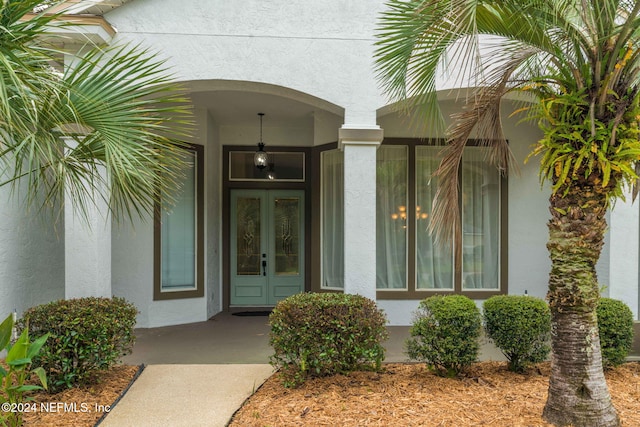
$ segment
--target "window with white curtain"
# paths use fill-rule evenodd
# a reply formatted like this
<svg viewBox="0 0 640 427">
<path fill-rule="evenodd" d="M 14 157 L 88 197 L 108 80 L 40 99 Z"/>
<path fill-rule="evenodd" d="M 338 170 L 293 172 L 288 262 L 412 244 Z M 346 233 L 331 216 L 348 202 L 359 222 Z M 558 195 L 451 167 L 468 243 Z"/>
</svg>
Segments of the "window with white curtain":
<svg viewBox="0 0 640 427">
<path fill-rule="evenodd" d="M 321 157 L 321 188 L 322 230 L 321 234 L 322 244 L 322 271 L 321 288 L 326 289 L 344 289 L 344 200 L 344 154 L 342 150 L 331 150 L 322 152 Z"/>
<path fill-rule="evenodd" d="M 407 289 L 407 237 L 409 216 L 407 211 L 408 201 L 407 194 L 408 172 L 408 152 L 406 146 L 383 145 L 377 149 L 377 169 L 376 226 L 376 281 L 377 289 Z"/>
<path fill-rule="evenodd" d="M 441 161 L 439 153 L 443 147 L 417 145 L 416 149 L 416 213 L 415 217 L 416 231 L 416 290 L 496 291 L 500 290 L 500 266 L 501 208 L 500 201 L 501 187 L 499 171 L 486 161 L 486 148 L 474 146 L 465 147 L 460 170 L 461 180 L 460 201 L 462 234 L 461 241 L 454 241 L 453 236 L 448 246 L 436 245 L 428 230 L 433 199 L 437 188 L 437 177 L 432 176 Z M 456 263 L 456 256 L 461 257 L 461 263 Z M 462 265 L 459 270 L 455 271 L 455 265 Z"/>
<path fill-rule="evenodd" d="M 454 258 L 453 245 L 446 247 L 436 245 L 428 229 L 432 211 L 432 204 L 437 188 L 437 177 L 432 176 L 439 165 L 440 159 L 438 154 L 442 147 L 426 146 L 416 146 L 416 170 L 415 174 L 416 198 L 416 289 L 421 290 L 435 289 L 454 290 Z"/>
<path fill-rule="evenodd" d="M 463 290 L 483 289 L 499 289 L 499 270 L 500 200 L 500 178 L 496 168 L 488 164 L 485 160 L 486 148 L 476 147 L 467 147 L 463 155 L 462 172 L 462 282 Z"/>
<path fill-rule="evenodd" d="M 167 299 L 203 296 L 203 237 L 200 229 L 203 215 L 203 202 L 202 191 L 203 179 L 201 146 L 193 146 L 193 149 L 185 150 L 186 169 L 180 172 L 183 180 L 175 195 L 171 197 L 171 205 L 165 205 L 161 200 L 161 205 L 157 207 L 155 217 L 154 256 L 155 260 L 154 299 Z"/>
<path fill-rule="evenodd" d="M 448 246 L 436 245 L 428 229 L 431 218 L 433 201 L 437 188 L 437 177 L 432 176 L 439 165 L 442 146 L 425 144 L 423 140 L 399 140 L 387 139 L 377 150 L 376 208 L 376 286 L 384 298 L 424 298 L 426 292 L 456 292 L 481 297 L 506 291 L 504 265 L 500 262 L 503 255 L 501 245 L 506 239 L 506 230 L 501 229 L 507 214 L 501 199 L 507 188 L 495 167 L 486 161 L 486 148 L 470 145 L 465 148 L 460 169 L 460 211 L 462 235 L 459 242 L 451 238 Z M 322 289 L 344 289 L 344 207 L 343 154 L 340 150 L 324 151 L 321 158 L 322 248 Z"/>
</svg>

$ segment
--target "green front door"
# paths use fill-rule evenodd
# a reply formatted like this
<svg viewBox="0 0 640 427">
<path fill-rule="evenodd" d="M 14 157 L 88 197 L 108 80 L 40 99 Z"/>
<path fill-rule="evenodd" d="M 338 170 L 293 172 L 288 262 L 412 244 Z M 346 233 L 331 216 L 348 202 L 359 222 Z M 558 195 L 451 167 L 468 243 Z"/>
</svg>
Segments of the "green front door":
<svg viewBox="0 0 640 427">
<path fill-rule="evenodd" d="M 230 306 L 273 306 L 280 300 L 304 290 L 304 192 L 300 190 L 231 190 L 230 267 Z"/>
</svg>

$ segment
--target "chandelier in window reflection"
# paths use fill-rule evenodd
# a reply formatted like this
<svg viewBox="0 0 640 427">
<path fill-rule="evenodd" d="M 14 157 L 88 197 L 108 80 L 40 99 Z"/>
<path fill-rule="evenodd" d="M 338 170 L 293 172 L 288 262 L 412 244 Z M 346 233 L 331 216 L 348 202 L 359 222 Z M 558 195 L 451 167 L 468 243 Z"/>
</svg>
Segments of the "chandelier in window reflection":
<svg viewBox="0 0 640 427">
<path fill-rule="evenodd" d="M 407 214 L 407 207 L 403 205 L 398 206 L 397 211 L 391 214 L 392 220 L 396 221 L 400 221 L 402 225 L 402 228 L 406 228 Z M 429 215 L 425 212 L 422 212 L 420 206 L 416 206 L 416 217 L 415 215 L 417 221 L 423 220 L 427 220 Z"/>
</svg>

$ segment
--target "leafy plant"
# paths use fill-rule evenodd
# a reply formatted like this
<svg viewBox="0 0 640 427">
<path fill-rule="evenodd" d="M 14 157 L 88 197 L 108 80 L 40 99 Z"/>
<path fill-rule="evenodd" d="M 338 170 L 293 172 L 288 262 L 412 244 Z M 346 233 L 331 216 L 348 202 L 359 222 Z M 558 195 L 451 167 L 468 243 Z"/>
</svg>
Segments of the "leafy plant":
<svg viewBox="0 0 640 427">
<path fill-rule="evenodd" d="M 550 351 L 551 316 L 549 307 L 544 300 L 529 296 L 507 295 L 498 295 L 490 298 L 483 303 L 486 335 L 491 339 L 507 358 L 509 371 L 523 372 L 529 364 L 544 361 L 547 357 Z"/>
<path fill-rule="evenodd" d="M 606 368 L 618 366 L 625 362 L 625 360 L 631 348 L 633 340 L 633 314 L 629 307 L 621 301 L 609 298 L 601 298 L 596 309 L 600 339 L 603 365 Z"/>
<path fill-rule="evenodd" d="M 0 131 L 2 138 L 0 157 L 3 167 L 0 185 L 24 186 L 27 204 L 41 203 L 42 208 L 67 205 L 61 201 L 68 196 L 76 213 L 86 220 L 88 210 L 96 201 L 105 198 L 115 219 L 130 218 L 152 212 L 160 194 L 165 198 L 179 188 L 182 177 L 186 162 L 181 150 L 193 131 L 193 114 L 183 86 L 174 81 L 174 76 L 157 53 L 138 45 L 96 45 L 87 40 L 79 53 L 56 47 L 67 43 L 66 37 L 53 41 L 56 32 L 83 34 L 82 23 L 62 18 L 70 6 L 61 0 L 3 0 L 0 4 L 0 94 Z M 60 72 L 58 68 L 61 57 L 75 53 L 75 58 Z M 103 166 L 108 174 L 98 173 Z M 103 187 L 108 187 L 110 191 L 106 195 Z"/>
<path fill-rule="evenodd" d="M 33 332 L 49 332 L 50 338 L 38 356 L 34 358 L 34 364 L 45 369 L 49 376 L 50 390 L 57 391 L 77 385 L 90 384 L 96 381 L 98 373 L 109 368 L 119 361 L 120 357 L 131 352 L 134 341 L 134 327 L 137 313 L 137 309 L 122 298 L 100 298 L 91 297 L 57 301 L 28 309 L 18 324 L 23 329 L 28 324 Z"/>
<path fill-rule="evenodd" d="M 406 345 L 408 356 L 412 359 L 423 361 L 439 376 L 455 377 L 477 360 L 479 349 L 479 337 L 481 330 L 481 315 L 474 302 L 466 296 L 457 295 L 433 296 L 421 301 L 410 331 L 411 338 L 407 340 Z"/>
<path fill-rule="evenodd" d="M 606 215 L 614 200 L 626 198 L 629 188 L 634 199 L 640 189 L 637 163 L 640 156 L 639 122 L 640 114 L 640 1 L 515 0 L 457 1 L 388 0 L 381 14 L 374 57 L 384 94 L 410 111 L 424 111 L 424 120 L 415 120 L 427 129 L 446 125 L 438 92 L 451 84 L 466 93 L 459 112 L 450 116 L 441 163 L 435 173 L 437 184 L 428 227 L 436 242 L 447 242 L 463 233 L 460 217 L 460 166 L 471 136 L 487 147 L 487 158 L 504 176 L 514 170 L 515 160 L 502 126 L 505 113 L 502 101 L 520 96 L 527 100 L 520 111 L 528 111 L 528 119 L 537 123 L 543 134 L 533 152 L 540 157 L 540 176 L 550 187 L 547 250 L 551 260 L 547 298 L 552 315 L 553 335 L 553 366 L 543 419 L 553 425 L 585 425 L 618 426 L 620 422 L 607 387 L 600 358 L 599 340 L 590 339 L 597 327 L 596 308 L 599 298 L 596 268 L 607 228 Z M 448 67 L 445 80 L 441 78 L 442 68 L 450 59 L 467 67 Z M 597 392 L 585 392 L 585 372 L 589 372 L 589 384 L 598 384 Z"/>
<path fill-rule="evenodd" d="M 379 370 L 384 357 L 384 349 L 380 343 L 388 337 L 385 326 L 386 318 L 373 301 L 359 295 L 324 293 L 302 293 L 290 297 L 278 303 L 270 316 L 270 344 L 275 352 L 270 359 L 272 365 L 281 369 L 282 382 L 287 387 L 294 387 L 300 385 L 309 377 L 319 377 L 352 371 L 363 368 Z"/>
<path fill-rule="evenodd" d="M 47 381 L 45 371 L 40 367 L 31 370 L 32 359 L 37 355 L 48 338 L 47 334 L 30 343 L 28 328 L 24 329 L 16 342 L 12 346 L 10 341 L 14 325 L 13 316 L 9 315 L 0 325 L 0 350 L 6 350 L 7 354 L 5 360 L 8 370 L 0 364 L 0 408 L 0 426 L 22 426 L 22 407 L 25 401 L 25 393 L 47 387 Z M 37 376 L 42 386 L 25 383 L 33 375 Z"/>
</svg>

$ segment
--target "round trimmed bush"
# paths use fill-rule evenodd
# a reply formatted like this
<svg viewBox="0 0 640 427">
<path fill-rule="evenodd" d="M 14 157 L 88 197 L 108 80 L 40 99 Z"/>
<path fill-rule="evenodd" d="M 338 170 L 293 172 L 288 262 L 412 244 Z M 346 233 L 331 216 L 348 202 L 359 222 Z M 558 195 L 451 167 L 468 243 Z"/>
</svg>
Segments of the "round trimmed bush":
<svg viewBox="0 0 640 427">
<path fill-rule="evenodd" d="M 529 296 L 507 295 L 493 296 L 483 303 L 485 328 L 487 335 L 503 353 L 507 359 L 509 370 L 516 372 L 523 372 L 529 364 L 545 361 L 550 351 L 551 316 L 549 307 L 544 300 Z"/>
<path fill-rule="evenodd" d="M 271 328 L 269 341 L 275 352 L 270 358 L 271 364 L 280 370 L 282 382 L 287 387 L 294 387 L 300 385 L 309 377 L 320 377 L 362 369 L 380 369 L 384 356 L 384 349 L 380 343 L 387 339 L 386 318 L 375 302 L 360 295 L 329 293 L 300 293 L 287 298 L 276 305 L 269 318 Z"/>
<path fill-rule="evenodd" d="M 39 354 L 33 360 L 33 365 L 43 367 L 47 374 L 50 392 L 55 392 L 78 385 L 93 384 L 97 379 L 97 374 L 109 368 L 118 362 L 121 356 L 131 353 L 134 341 L 134 326 L 136 321 L 137 309 L 122 298 L 101 298 L 90 297 L 66 300 L 61 300 L 34 307 L 26 311 L 19 323 L 19 329 L 28 327 L 31 334 L 39 336 L 49 333 L 49 337 Z"/>
<path fill-rule="evenodd" d="M 629 307 L 621 301 L 608 298 L 601 298 L 598 303 L 597 310 L 598 325 L 602 355 L 602 360 L 604 368 L 614 367 L 623 364 L 632 346 L 634 332 L 633 331 L 633 314 Z"/>
<path fill-rule="evenodd" d="M 466 296 L 458 295 L 434 296 L 421 301 L 410 331 L 411 337 L 406 341 L 407 354 L 411 359 L 424 361 L 437 375 L 451 377 L 455 377 L 477 360 L 479 349 L 479 337 L 481 330 L 481 317 L 480 312 L 474 302 Z"/>
</svg>

